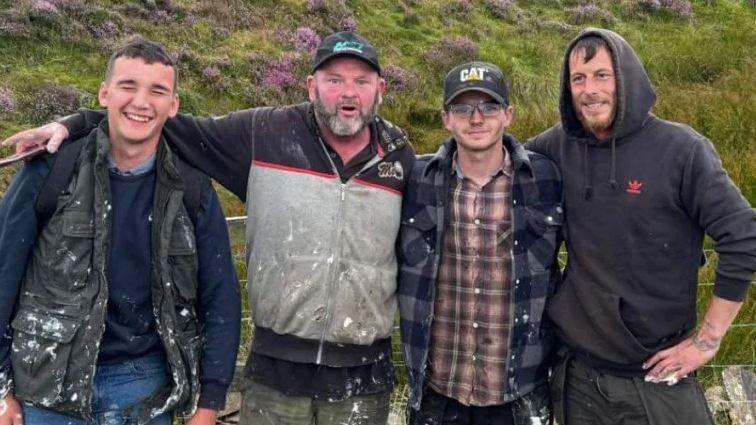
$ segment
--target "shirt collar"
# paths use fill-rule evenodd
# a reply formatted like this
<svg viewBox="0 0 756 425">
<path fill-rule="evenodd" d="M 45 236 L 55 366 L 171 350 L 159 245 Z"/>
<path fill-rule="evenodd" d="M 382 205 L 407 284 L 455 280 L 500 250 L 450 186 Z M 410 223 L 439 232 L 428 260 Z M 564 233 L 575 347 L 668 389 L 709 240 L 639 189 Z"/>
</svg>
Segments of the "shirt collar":
<svg viewBox="0 0 756 425">
<path fill-rule="evenodd" d="M 113 159 L 111 154 L 109 152 L 108 157 L 108 165 L 109 171 L 117 175 L 124 176 L 135 176 L 139 175 L 144 174 L 151 171 L 155 168 L 156 160 L 156 152 L 151 155 L 144 161 L 140 164 L 136 166 L 126 170 L 120 170 L 116 165 Z"/>
<path fill-rule="evenodd" d="M 496 177 L 500 174 L 507 176 L 511 176 L 512 169 L 511 165 L 512 165 L 510 156 L 506 148 L 505 149 L 503 145 L 502 148 L 504 155 L 503 160 L 500 166 L 492 172 L 491 176 L 492 178 Z M 461 180 L 465 178 L 461 168 L 458 163 L 457 159 L 458 155 L 458 150 L 455 150 L 453 154 L 452 161 L 452 172 L 457 178 Z"/>
</svg>

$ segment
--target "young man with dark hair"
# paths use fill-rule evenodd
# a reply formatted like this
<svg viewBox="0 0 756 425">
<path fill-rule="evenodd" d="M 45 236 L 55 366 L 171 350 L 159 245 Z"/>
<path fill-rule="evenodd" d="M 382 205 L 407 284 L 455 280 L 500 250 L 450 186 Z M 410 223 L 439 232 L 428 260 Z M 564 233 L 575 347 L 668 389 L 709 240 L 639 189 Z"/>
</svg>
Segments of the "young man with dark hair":
<svg viewBox="0 0 756 425">
<path fill-rule="evenodd" d="M 390 342 L 396 308 L 397 266 L 395 244 L 399 227 L 402 196 L 415 155 L 402 130 L 377 115 L 385 87 L 376 51 L 370 42 L 354 32 L 338 32 L 325 37 L 317 49 L 311 74 L 306 80 L 309 102 L 281 107 L 263 107 L 240 111 L 215 119 L 180 115 L 166 123 L 167 140 L 187 161 L 204 171 L 247 203 L 247 245 L 248 287 L 255 334 L 245 373 L 241 420 L 243 424 L 305 425 L 385 425 L 394 378 Z M 54 124 L 12 138 L 60 138 L 69 134 L 61 124 Z M 101 118 L 101 112 L 87 111 L 67 121 L 71 128 L 87 127 Z"/>
<path fill-rule="evenodd" d="M 694 372 L 715 356 L 720 342 L 739 311 L 756 269 L 756 213 L 727 175 L 711 142 L 687 126 L 658 118 L 650 112 L 657 98 L 646 72 L 631 46 L 620 35 L 604 29 L 586 29 L 568 45 L 563 64 L 560 101 L 561 123 L 534 138 L 526 147 L 550 156 L 560 167 L 565 186 L 567 264 L 564 281 L 548 305 L 548 313 L 569 353 L 554 374 L 553 397 L 556 416 L 560 424 L 714 424 Z M 702 322 L 696 327 L 696 294 L 704 234 L 711 236 L 718 259 L 713 297 Z"/>
<path fill-rule="evenodd" d="M 399 301 L 403 344 L 409 372 L 410 396 L 409 408 L 411 425 L 546 425 L 550 419 L 546 381 L 554 337 L 551 326 L 542 319 L 545 301 L 554 290 L 558 276 L 557 259 L 558 233 L 562 222 L 561 181 L 555 164 L 544 156 L 527 151 L 506 130 L 514 119 L 507 86 L 502 71 L 492 63 L 470 62 L 452 69 L 446 76 L 442 116 L 444 127 L 453 134 L 434 155 L 421 156 L 414 165 L 403 207 L 399 247 L 400 269 Z"/>
<path fill-rule="evenodd" d="M 0 328 L 4 332 L 0 344 L 0 425 L 171 424 L 174 413 L 189 416 L 188 425 L 211 425 L 223 403 L 233 375 L 240 328 L 240 299 L 223 211 L 208 178 L 181 161 L 162 140 L 163 123 L 177 113 L 176 67 L 162 45 L 138 37 L 114 51 L 97 97 L 108 115 L 97 128 L 65 146 L 75 154 L 33 159 L 16 175 L 0 204 Z M 47 217 L 36 208 L 52 178 L 61 178 L 62 169 L 68 169 L 61 191 L 54 193 L 54 206 Z"/>
</svg>

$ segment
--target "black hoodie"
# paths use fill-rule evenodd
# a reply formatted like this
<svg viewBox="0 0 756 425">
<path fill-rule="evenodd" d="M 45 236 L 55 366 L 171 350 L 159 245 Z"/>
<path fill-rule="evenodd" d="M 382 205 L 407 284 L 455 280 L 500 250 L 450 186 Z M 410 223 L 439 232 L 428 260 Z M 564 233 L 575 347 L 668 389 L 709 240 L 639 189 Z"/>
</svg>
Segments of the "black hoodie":
<svg viewBox="0 0 756 425">
<path fill-rule="evenodd" d="M 711 142 L 687 126 L 659 119 L 650 112 L 656 99 L 653 87 L 639 59 L 626 41 L 612 31 L 588 28 L 572 41 L 566 51 L 562 73 L 560 103 L 561 122 L 530 141 L 526 148 L 550 156 L 560 167 L 564 181 L 566 224 L 564 232 L 569 258 L 562 285 L 548 305 L 548 314 L 557 326 L 560 337 L 574 351 L 597 367 L 625 374 L 641 374 L 640 364 L 658 350 L 669 347 L 689 335 L 696 325 L 697 272 L 702 262 L 702 241 L 705 233 L 713 237 L 719 257 L 714 294 L 736 302 L 744 299 L 756 266 L 756 214 L 727 175 Z M 576 41 L 590 35 L 600 36 L 610 47 L 617 85 L 615 118 L 609 140 L 600 141 L 584 130 L 573 109 L 569 83 L 568 55 Z"/>
</svg>

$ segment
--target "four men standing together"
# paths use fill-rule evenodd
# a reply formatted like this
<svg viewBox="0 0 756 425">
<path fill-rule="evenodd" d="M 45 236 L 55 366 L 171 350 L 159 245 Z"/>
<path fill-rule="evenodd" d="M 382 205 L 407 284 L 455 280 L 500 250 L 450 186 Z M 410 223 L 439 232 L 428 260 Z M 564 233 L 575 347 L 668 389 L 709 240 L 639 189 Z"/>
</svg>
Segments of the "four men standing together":
<svg viewBox="0 0 756 425">
<path fill-rule="evenodd" d="M 402 131 L 376 115 L 385 86 L 374 47 L 355 33 L 335 33 L 321 42 L 307 84 L 310 102 L 278 108 L 255 108 L 212 120 L 182 115 L 167 121 L 162 133 L 179 156 L 247 201 L 248 285 L 255 335 L 245 374 L 242 422 L 252 424 L 385 424 L 393 378 L 389 341 L 398 297 L 403 345 L 410 381 L 410 421 L 414 424 L 532 424 L 550 421 L 547 382 L 557 335 L 567 349 L 552 373 L 551 399 L 561 424 L 608 423 L 713 423 L 698 385 L 690 374 L 712 357 L 738 310 L 756 268 L 756 214 L 726 175 L 710 142 L 685 126 L 661 120 L 649 113 L 656 97 L 641 64 L 630 46 L 614 32 L 588 29 L 569 45 L 565 58 L 560 103 L 563 122 L 523 146 L 505 132 L 514 116 L 504 75 L 495 65 L 477 62 L 460 65 L 446 76 L 442 120 L 452 136 L 435 155 L 415 157 Z M 92 420 L 92 400 L 81 401 L 79 410 L 63 408 L 76 401 L 70 387 L 46 398 L 32 380 L 25 380 L 27 359 L 20 359 L 0 375 L 6 383 L 16 376 L 16 386 L 3 400 L 22 399 L 30 411 L 47 410 Z M 720 256 L 714 299 L 699 330 L 695 331 L 695 290 L 704 232 L 713 238 Z M 161 286 L 170 286 L 159 270 L 153 270 L 152 309 L 165 358 L 158 361 L 174 380 L 155 391 L 181 387 L 173 352 L 175 327 L 162 329 Z M 60 123 L 16 137 L 60 140 L 108 128 L 102 112 L 85 111 Z M 3 293 L 20 293 L 12 337 L 15 347 L 24 335 L 41 336 L 57 316 L 49 310 L 23 327 L 28 282 L 17 278 L 3 278 Z M 186 373 L 186 385 L 199 375 L 199 394 L 205 394 L 214 329 L 205 324 L 201 366 Z M 128 127 L 162 121 L 149 113 L 116 108 L 101 99 L 110 123 L 122 120 Z M 97 185 L 86 186 L 77 178 L 60 197 L 60 205 L 75 210 L 77 195 L 98 201 Z M 82 275 L 84 288 L 117 286 L 116 267 L 107 266 Z M 107 233 L 98 233 L 99 215 L 94 215 L 88 255 L 99 259 L 107 254 Z M 169 232 L 157 232 L 154 218 L 162 215 L 149 204 L 153 267 L 163 240 L 173 242 Z M 33 207 L 36 196 L 11 196 L 11 189 L 2 200 L 2 211 Z M 28 353 L 63 381 L 82 378 L 52 360 Z M 202 255 L 199 241 L 180 258 L 201 267 L 180 272 L 202 276 Z M 60 324 L 70 339 L 48 332 L 60 351 L 87 332 Z M 563 238 L 570 257 L 562 280 L 555 258 Z M 203 303 L 176 288 L 178 302 L 190 312 Z M 93 335 L 90 339 L 95 354 L 115 326 L 107 322 L 104 337 Z M 17 421 L 18 408 L 0 410 L 0 425 Z M 202 229 L 187 214 L 173 232 Z M 55 216 L 35 239 L 44 248 Z M 0 325 L 7 328 L 16 297 L 11 297 Z M 15 268 L 36 271 L 34 258 Z M 89 300 L 86 308 L 116 308 Z M 118 411 L 131 411 L 144 404 L 138 400 Z M 15 247 L 0 240 L 0 250 L 13 253 Z M 52 241 L 60 255 L 68 241 Z M 20 177 L 45 159 L 27 164 Z M 99 362 L 91 375 L 105 373 Z"/>
</svg>

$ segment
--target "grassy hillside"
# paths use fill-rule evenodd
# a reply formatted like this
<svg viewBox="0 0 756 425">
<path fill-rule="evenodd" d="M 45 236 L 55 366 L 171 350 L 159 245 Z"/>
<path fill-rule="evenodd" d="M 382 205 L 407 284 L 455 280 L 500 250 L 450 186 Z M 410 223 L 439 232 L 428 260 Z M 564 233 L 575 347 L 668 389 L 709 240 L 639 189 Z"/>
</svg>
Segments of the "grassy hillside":
<svg viewBox="0 0 756 425">
<path fill-rule="evenodd" d="M 0 0 L 0 138 L 75 110 L 80 105 L 96 107 L 95 93 L 101 80 L 109 50 L 123 37 L 136 32 L 165 43 L 180 61 L 182 111 L 206 115 L 255 106 L 296 102 L 306 99 L 303 81 L 309 70 L 310 53 L 320 38 L 337 29 L 355 29 L 376 43 L 390 87 L 381 113 L 407 129 L 418 151 L 431 153 L 446 136 L 439 115 L 443 78 L 449 67 L 468 59 L 478 58 L 498 64 L 509 77 L 516 114 L 511 133 L 523 140 L 557 122 L 556 98 L 560 63 L 564 46 L 583 26 L 603 26 L 618 31 L 636 48 L 657 88 L 659 100 L 654 113 L 664 118 L 687 123 L 713 140 L 728 171 L 752 205 L 756 200 L 756 0 L 618 0 L 407 0 L 400 1 L 286 0 L 197 0 L 85 1 L 81 0 Z M 756 329 L 747 326 L 734 329 L 714 363 L 718 364 L 756 364 Z M 756 297 L 752 292 L 738 323 L 756 323 Z M 226 194 L 223 201 L 229 215 L 243 215 L 243 206 Z M 4 191 L 13 170 L 0 170 L 0 194 Z M 700 288 L 703 307 L 711 293 L 711 286 Z M 702 281 L 712 282 L 712 270 L 705 269 Z"/>
</svg>

